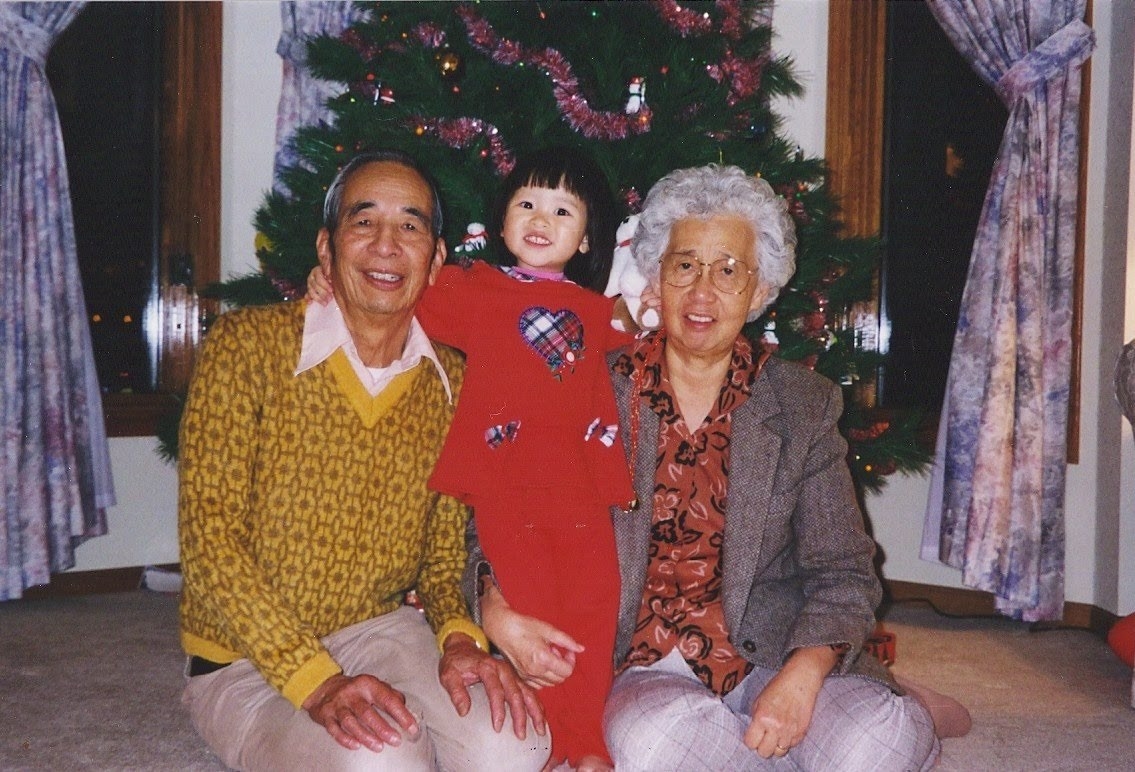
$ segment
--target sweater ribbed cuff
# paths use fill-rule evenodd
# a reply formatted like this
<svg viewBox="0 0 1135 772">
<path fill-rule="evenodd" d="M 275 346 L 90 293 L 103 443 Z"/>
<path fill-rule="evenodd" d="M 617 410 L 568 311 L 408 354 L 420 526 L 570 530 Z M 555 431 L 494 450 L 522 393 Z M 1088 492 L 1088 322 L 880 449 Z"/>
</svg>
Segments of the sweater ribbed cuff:
<svg viewBox="0 0 1135 772">
<path fill-rule="evenodd" d="M 489 644 L 486 636 L 479 626 L 467 619 L 456 618 L 445 623 L 437 633 L 437 643 L 440 651 L 444 653 L 445 641 L 451 633 L 463 633 L 472 638 L 478 648 L 485 652 L 489 652 Z"/>
<path fill-rule="evenodd" d="M 303 703 L 324 681 L 331 677 L 342 673 L 342 669 L 334 660 L 328 652 L 323 651 L 300 667 L 284 685 L 280 692 L 297 710 L 302 709 Z"/>
</svg>

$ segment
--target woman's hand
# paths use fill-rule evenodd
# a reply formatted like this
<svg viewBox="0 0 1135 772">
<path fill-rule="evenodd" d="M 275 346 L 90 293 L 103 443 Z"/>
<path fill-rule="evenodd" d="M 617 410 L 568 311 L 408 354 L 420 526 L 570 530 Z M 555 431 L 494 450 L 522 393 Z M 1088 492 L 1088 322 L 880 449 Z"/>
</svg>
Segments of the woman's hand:
<svg viewBox="0 0 1135 772">
<path fill-rule="evenodd" d="M 516 612 L 508 605 L 500 591 L 495 585 L 489 585 L 482 597 L 482 626 L 487 636 L 508 659 L 526 682 L 536 688 L 558 684 L 570 676 L 574 669 L 576 655 L 585 648 L 564 632 L 541 620 Z"/>
<path fill-rule="evenodd" d="M 744 737 L 744 743 L 765 758 L 783 756 L 803 739 L 810 725 L 817 697 L 825 677 L 834 668 L 838 655 L 830 646 L 798 648 L 788 659 L 783 667 L 769 682 L 753 704 L 751 721 Z"/>
<path fill-rule="evenodd" d="M 333 291 L 330 278 L 323 271 L 322 266 L 318 265 L 309 273 L 307 281 L 307 299 L 323 306 L 333 299 Z"/>
</svg>

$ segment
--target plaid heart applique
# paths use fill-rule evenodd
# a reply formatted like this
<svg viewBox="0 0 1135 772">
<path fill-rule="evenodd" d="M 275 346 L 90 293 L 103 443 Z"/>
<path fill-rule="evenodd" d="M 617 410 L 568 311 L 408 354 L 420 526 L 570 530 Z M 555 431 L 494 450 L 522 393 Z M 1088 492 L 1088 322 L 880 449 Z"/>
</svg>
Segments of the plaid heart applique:
<svg viewBox="0 0 1135 772">
<path fill-rule="evenodd" d="M 522 313 L 519 320 L 519 330 L 527 343 L 547 364 L 553 374 L 558 378 L 562 369 L 572 367 L 577 360 L 582 358 L 584 347 L 584 332 L 582 322 L 574 312 L 565 309 L 554 312 L 544 307 L 532 307 Z"/>
</svg>

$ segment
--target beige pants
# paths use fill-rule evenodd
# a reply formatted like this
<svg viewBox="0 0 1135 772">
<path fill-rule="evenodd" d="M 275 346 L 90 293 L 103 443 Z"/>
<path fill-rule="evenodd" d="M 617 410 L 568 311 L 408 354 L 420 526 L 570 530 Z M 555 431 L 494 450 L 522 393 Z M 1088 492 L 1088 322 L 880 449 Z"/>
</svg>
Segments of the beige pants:
<svg viewBox="0 0 1135 772">
<path fill-rule="evenodd" d="M 516 738 L 507 719 L 500 734 L 493 731 L 488 702 L 480 683 L 471 688 L 472 706 L 466 717 L 460 717 L 438 679 L 438 654 L 434 636 L 420 612 L 406 606 L 384 616 L 358 624 L 327 636 L 322 642 L 348 675 L 369 673 L 404 693 L 407 706 L 418 719 L 422 729 L 417 738 L 375 753 L 366 749 L 350 750 L 342 747 L 303 710 L 297 710 L 263 679 L 249 661 L 243 658 L 216 672 L 189 678 L 182 698 L 199 733 L 227 766 L 241 770 L 392 770 L 540 770 L 550 754 L 549 736 L 539 737 L 529 724 L 526 741 Z"/>
</svg>

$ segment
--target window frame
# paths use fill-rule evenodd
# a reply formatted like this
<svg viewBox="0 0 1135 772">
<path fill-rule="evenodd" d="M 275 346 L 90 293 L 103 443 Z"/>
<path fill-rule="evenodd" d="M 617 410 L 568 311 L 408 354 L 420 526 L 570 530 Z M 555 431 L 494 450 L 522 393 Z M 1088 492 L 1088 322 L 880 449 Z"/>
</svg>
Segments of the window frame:
<svg viewBox="0 0 1135 772">
<path fill-rule="evenodd" d="M 109 437 L 154 436 L 159 420 L 176 406 L 177 395 L 186 389 L 200 335 L 202 313 L 216 310 L 210 302 L 198 299 L 196 290 L 218 280 L 220 275 L 222 2 L 176 2 L 163 3 L 162 76 L 160 148 L 158 286 L 157 392 L 152 394 L 103 394 L 103 408 Z M 189 256 L 193 286 L 178 285 L 174 275 L 184 269 L 184 256 Z"/>
</svg>

